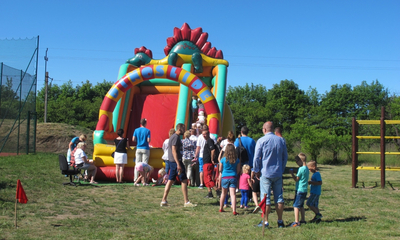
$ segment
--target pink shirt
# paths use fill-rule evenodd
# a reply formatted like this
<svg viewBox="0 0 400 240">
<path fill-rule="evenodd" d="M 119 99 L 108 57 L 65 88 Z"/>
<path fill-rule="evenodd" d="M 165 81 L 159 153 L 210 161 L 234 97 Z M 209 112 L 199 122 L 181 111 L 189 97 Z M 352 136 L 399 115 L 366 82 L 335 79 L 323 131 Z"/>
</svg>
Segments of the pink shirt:
<svg viewBox="0 0 400 240">
<path fill-rule="evenodd" d="M 250 187 L 247 180 L 250 179 L 250 175 L 246 173 L 244 173 L 240 176 L 239 185 L 239 189 L 242 190 L 249 190 L 250 188 Z"/>
</svg>

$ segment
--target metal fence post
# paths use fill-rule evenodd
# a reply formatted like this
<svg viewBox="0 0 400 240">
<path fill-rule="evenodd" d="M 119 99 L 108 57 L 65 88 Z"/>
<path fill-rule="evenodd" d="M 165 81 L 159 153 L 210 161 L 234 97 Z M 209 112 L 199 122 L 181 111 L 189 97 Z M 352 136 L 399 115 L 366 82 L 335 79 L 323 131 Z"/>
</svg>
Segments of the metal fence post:
<svg viewBox="0 0 400 240">
<path fill-rule="evenodd" d="M 385 187 L 385 151 L 386 153 L 385 144 L 385 128 L 386 130 L 385 123 L 385 108 L 383 105 L 381 109 L 380 129 L 381 132 L 380 137 L 380 147 L 381 165 L 381 188 L 384 189 Z"/>
<path fill-rule="evenodd" d="M 30 124 L 30 111 L 28 111 L 27 114 L 27 127 L 26 142 L 26 153 L 28 156 L 29 152 L 29 140 Z"/>
</svg>

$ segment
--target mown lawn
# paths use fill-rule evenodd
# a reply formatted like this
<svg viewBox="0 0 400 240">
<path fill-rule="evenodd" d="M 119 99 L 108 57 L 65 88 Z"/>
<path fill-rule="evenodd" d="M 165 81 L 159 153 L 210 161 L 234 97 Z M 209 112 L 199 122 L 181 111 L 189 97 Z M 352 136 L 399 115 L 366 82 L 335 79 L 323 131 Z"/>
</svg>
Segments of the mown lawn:
<svg viewBox="0 0 400 240">
<path fill-rule="evenodd" d="M 239 209 L 240 216 L 233 216 L 231 212 L 219 213 L 217 199 L 205 199 L 206 191 L 195 188 L 189 188 L 189 198 L 199 205 L 195 208 L 184 208 L 180 186 L 174 186 L 170 192 L 169 201 L 172 206 L 164 208 L 159 206 L 163 193 L 163 187 L 135 187 L 128 183 L 119 185 L 103 183 L 95 186 L 87 184 L 76 187 L 61 185 L 67 178 L 61 175 L 58 164 L 58 155 L 41 153 L 34 155 L 0 157 L 0 198 L 1 209 L 0 218 L 0 239 L 261 239 L 263 229 L 254 227 L 260 220 L 260 214 L 252 214 L 253 203 L 249 210 Z M 400 172 L 387 172 L 386 179 L 389 183 L 385 189 L 380 189 L 380 171 L 359 171 L 359 179 L 367 188 L 351 188 L 351 165 L 339 166 L 319 165 L 323 181 L 323 191 L 320 201 L 320 205 L 323 221 L 318 224 L 307 224 L 297 228 L 277 229 L 275 212 L 271 213 L 270 222 L 271 228 L 265 231 L 265 238 L 273 239 L 400 239 L 400 210 Z M 284 195 L 286 203 L 284 214 L 285 225 L 289 225 L 294 219 L 293 209 L 294 183 L 287 172 L 284 181 Z M 29 200 L 28 204 L 18 204 L 18 229 L 14 227 L 14 206 L 17 179 L 20 179 Z M 315 215 L 306 208 L 306 219 L 309 220 Z M 295 167 L 294 162 L 289 162 L 288 168 Z M 379 187 L 372 188 L 376 181 Z"/>
</svg>

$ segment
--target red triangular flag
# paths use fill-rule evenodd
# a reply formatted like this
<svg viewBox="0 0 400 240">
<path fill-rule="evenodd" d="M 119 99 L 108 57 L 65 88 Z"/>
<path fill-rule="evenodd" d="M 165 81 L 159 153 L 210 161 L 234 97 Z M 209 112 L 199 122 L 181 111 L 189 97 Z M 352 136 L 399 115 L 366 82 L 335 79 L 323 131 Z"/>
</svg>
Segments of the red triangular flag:
<svg viewBox="0 0 400 240">
<path fill-rule="evenodd" d="M 25 193 L 23 188 L 19 179 L 18 179 L 17 183 L 16 198 L 19 202 L 23 204 L 27 203 L 28 200 Z"/>
<path fill-rule="evenodd" d="M 262 217 L 263 217 L 266 211 L 266 203 L 267 195 L 265 194 L 263 199 L 262 200 L 259 204 L 260 209 L 261 207 L 262 213 Z"/>
</svg>

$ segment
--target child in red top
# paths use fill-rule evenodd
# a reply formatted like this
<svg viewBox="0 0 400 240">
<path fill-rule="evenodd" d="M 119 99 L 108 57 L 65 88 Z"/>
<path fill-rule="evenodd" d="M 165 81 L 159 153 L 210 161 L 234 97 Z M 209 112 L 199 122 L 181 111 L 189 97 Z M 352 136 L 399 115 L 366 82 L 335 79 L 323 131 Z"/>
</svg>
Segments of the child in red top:
<svg viewBox="0 0 400 240">
<path fill-rule="evenodd" d="M 241 195 L 242 195 L 240 208 L 244 208 L 243 207 L 247 209 L 248 207 L 247 205 L 249 201 L 249 194 L 251 186 L 251 182 L 250 171 L 251 169 L 249 165 L 248 164 L 244 164 L 246 165 L 243 165 L 242 170 L 243 174 L 240 177 L 239 184 L 239 188 L 241 191 Z"/>
</svg>

